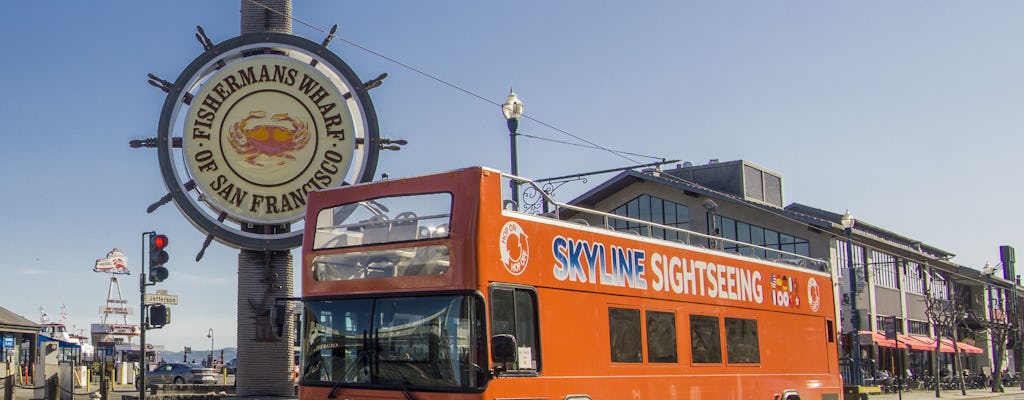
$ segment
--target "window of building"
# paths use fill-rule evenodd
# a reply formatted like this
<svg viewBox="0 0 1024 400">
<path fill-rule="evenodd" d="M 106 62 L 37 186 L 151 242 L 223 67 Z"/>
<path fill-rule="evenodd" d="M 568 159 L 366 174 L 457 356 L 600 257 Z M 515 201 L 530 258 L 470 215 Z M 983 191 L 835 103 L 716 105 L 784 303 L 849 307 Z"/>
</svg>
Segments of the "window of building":
<svg viewBox="0 0 1024 400">
<path fill-rule="evenodd" d="M 648 361 L 652 363 L 677 363 L 676 331 L 675 322 L 675 314 L 670 312 L 646 311 L 646 318 L 647 343 L 648 351 Z"/>
<path fill-rule="evenodd" d="M 728 362 L 732 364 L 753 364 L 760 363 L 757 321 L 752 319 L 725 318 L 726 335 L 727 355 Z"/>
<path fill-rule="evenodd" d="M 836 252 L 836 263 L 833 267 L 839 271 L 839 275 L 845 280 L 849 280 L 849 262 L 850 258 L 847 252 L 847 242 L 842 240 L 835 240 Z M 858 283 L 863 284 L 865 279 L 863 270 L 864 262 L 864 247 L 854 244 L 852 246 L 852 261 L 857 277 Z M 846 281 L 847 289 L 849 287 Z"/>
<path fill-rule="evenodd" d="M 786 234 L 719 215 L 713 215 L 713 226 L 717 227 L 722 238 L 769 248 L 805 256 L 809 256 L 809 242 L 805 239 Z M 765 258 L 778 258 L 779 254 L 761 249 L 730 242 L 723 242 L 724 250 L 736 252 L 744 255 Z"/>
<path fill-rule="evenodd" d="M 922 270 L 919 264 L 915 262 L 907 261 L 904 267 L 904 273 L 903 278 L 905 290 L 910 293 L 920 294 L 924 294 L 924 279 Z"/>
<path fill-rule="evenodd" d="M 536 293 L 532 288 L 497 285 L 491 287 L 492 335 L 505 334 L 512 335 L 516 340 L 519 357 L 526 357 L 503 367 L 512 373 L 535 373 L 540 370 L 541 362 L 540 356 Z"/>
<path fill-rule="evenodd" d="M 613 307 L 609 309 L 609 332 L 611 355 L 611 362 L 638 363 L 642 362 L 641 353 L 642 349 L 641 338 L 640 311 L 636 309 L 618 308 Z"/>
<path fill-rule="evenodd" d="M 644 194 L 609 212 L 613 214 L 646 221 L 681 229 L 689 229 L 688 207 L 674 202 L 645 194 Z M 650 227 L 650 226 L 624 220 L 614 219 L 609 221 L 613 229 L 620 231 L 632 231 L 644 235 L 669 240 L 687 240 L 686 235 L 677 231 Z"/>
<path fill-rule="evenodd" d="M 899 333 L 903 333 L 903 322 L 902 318 L 894 318 L 890 316 L 876 315 L 876 331 L 886 332 L 890 328 L 888 324 L 893 324 L 892 328 L 895 332 Z"/>
<path fill-rule="evenodd" d="M 872 264 L 876 285 L 887 288 L 898 289 L 898 284 L 896 262 L 896 257 L 891 255 L 874 250 L 872 250 Z"/>
<path fill-rule="evenodd" d="M 908 334 L 914 335 L 929 336 L 929 322 L 925 321 L 908 320 Z"/>
<path fill-rule="evenodd" d="M 930 296 L 935 299 L 946 300 L 948 299 L 948 288 L 946 280 L 944 276 L 937 273 L 932 275 L 930 286 Z"/>
<path fill-rule="evenodd" d="M 692 363 L 722 363 L 722 357 L 719 318 L 714 316 L 690 315 L 690 335 Z"/>
</svg>

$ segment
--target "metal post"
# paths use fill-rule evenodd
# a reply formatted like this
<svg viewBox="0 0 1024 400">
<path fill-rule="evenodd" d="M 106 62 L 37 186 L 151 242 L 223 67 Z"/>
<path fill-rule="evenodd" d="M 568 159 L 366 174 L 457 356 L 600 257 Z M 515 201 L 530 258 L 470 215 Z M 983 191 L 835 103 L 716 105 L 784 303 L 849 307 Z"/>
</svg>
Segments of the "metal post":
<svg viewBox="0 0 1024 400">
<path fill-rule="evenodd" d="M 4 377 L 4 400 L 13 400 L 14 384 L 15 384 L 14 379 L 14 375 L 8 375 Z"/>
<path fill-rule="evenodd" d="M 852 332 L 851 355 L 851 380 L 854 386 L 860 386 L 862 382 L 861 369 L 861 356 L 859 336 L 860 324 L 859 311 L 857 305 L 857 276 L 853 260 L 852 232 L 852 228 L 844 228 L 847 239 L 847 264 L 850 282 L 850 290 L 851 318 L 853 333 Z"/>
<path fill-rule="evenodd" d="M 238 397 L 254 396 L 291 397 L 295 392 L 291 377 L 293 353 L 292 344 L 294 325 L 288 317 L 281 337 L 274 337 L 269 320 L 270 311 L 276 304 L 274 299 L 280 297 L 291 297 L 294 289 L 293 266 L 290 252 L 269 252 L 241 249 L 238 257 L 237 330 L 238 365 L 236 373 L 236 393 Z M 256 2 L 249 0 L 240 0 L 241 12 L 240 34 L 267 32 L 292 34 L 292 0 L 263 0 Z M 283 225 L 265 226 L 244 226 L 245 231 L 265 233 L 275 230 L 286 231 L 291 228 Z"/>
<path fill-rule="evenodd" d="M 106 370 L 105 366 L 107 361 L 103 360 L 105 361 L 101 364 L 100 373 L 100 400 L 109 400 L 109 393 L 108 380 L 106 376 Z"/>
<path fill-rule="evenodd" d="M 139 381 L 138 389 L 139 393 L 139 400 L 146 400 L 145 385 L 145 379 L 147 368 L 145 361 L 146 357 L 145 351 L 146 343 L 146 309 L 145 305 L 146 285 L 145 281 L 146 277 L 146 273 L 145 262 L 142 262 L 140 266 L 140 333 L 140 371 L 138 379 Z M 142 244 L 140 254 L 140 262 L 146 257 L 146 237 L 156 232 L 144 232 L 142 235 Z"/>
<path fill-rule="evenodd" d="M 511 174 L 518 177 L 517 145 L 517 135 L 519 120 L 514 118 L 510 119 L 507 119 L 507 125 L 509 130 L 510 136 L 511 166 Z M 519 184 L 517 180 L 511 178 L 510 183 L 512 193 L 511 194 L 512 199 L 515 203 L 518 210 L 519 208 Z"/>
</svg>

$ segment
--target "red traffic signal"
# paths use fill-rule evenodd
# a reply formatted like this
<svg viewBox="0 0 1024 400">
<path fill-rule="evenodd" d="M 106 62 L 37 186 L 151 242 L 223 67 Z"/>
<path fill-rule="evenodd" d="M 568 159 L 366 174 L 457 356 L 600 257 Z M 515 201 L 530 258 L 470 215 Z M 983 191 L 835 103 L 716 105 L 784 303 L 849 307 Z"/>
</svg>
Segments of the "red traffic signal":
<svg viewBox="0 0 1024 400">
<path fill-rule="evenodd" d="M 169 260 L 169 254 L 164 250 L 169 243 L 168 236 L 161 234 L 154 234 L 150 236 L 149 247 L 149 280 L 154 283 L 164 281 L 169 276 L 168 271 L 164 264 Z"/>
<path fill-rule="evenodd" d="M 167 236 L 162 234 L 152 235 L 151 239 L 151 250 L 163 250 L 168 245 L 169 241 Z"/>
</svg>

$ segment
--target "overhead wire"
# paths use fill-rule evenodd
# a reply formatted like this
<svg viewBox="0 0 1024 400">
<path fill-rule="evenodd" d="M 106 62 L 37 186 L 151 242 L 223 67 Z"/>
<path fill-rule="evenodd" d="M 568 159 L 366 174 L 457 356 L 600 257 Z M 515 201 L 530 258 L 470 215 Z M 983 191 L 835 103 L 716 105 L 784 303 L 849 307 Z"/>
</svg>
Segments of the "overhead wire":
<svg viewBox="0 0 1024 400">
<path fill-rule="evenodd" d="M 595 149 L 599 149 L 606 150 L 599 147 L 583 144 L 570 142 L 549 138 L 541 137 L 533 135 L 520 133 L 517 135 L 541 141 L 545 141 L 583 148 Z M 623 154 L 659 160 L 663 160 L 665 158 L 659 157 L 623 151 L 617 151 L 611 150 L 611 151 Z"/>
<path fill-rule="evenodd" d="M 334 38 L 356 48 L 395 64 L 436 82 L 500 108 L 501 104 L 417 68 L 335 34 Z M 590 146 L 579 146 L 605 151 L 639 165 L 639 161 L 626 156 L 626 154 L 630 155 L 655 159 L 663 159 L 663 157 L 646 156 L 623 151 L 613 150 L 581 137 L 524 113 L 522 117 L 546 127 L 571 137 Z M 256 0 L 247 0 L 247 1 L 316 31 L 327 34 L 328 30 L 279 11 L 263 4 Z M 539 139 L 531 136 L 519 134 L 519 135 Z M 573 144 L 566 142 L 559 142 L 565 144 Z"/>
<path fill-rule="evenodd" d="M 336 35 L 335 38 L 363 51 L 381 58 L 429 79 L 495 106 L 501 107 L 501 104 L 412 66 L 361 45 L 352 41 Z M 634 163 L 640 164 L 640 162 L 626 156 L 626 154 L 639 157 L 646 157 L 654 159 L 665 159 L 661 157 L 648 156 L 610 149 L 538 119 L 524 113 L 522 117 L 561 133 L 587 144 L 589 147 L 584 145 L 522 134 L 517 135 L 539 140 L 545 140 L 573 146 L 603 150 Z M 321 33 L 328 33 L 328 30 L 281 12 L 265 5 L 255 0 L 246 0 L 251 3 L 261 7 Z M 784 218 L 808 227 L 815 228 L 812 224 L 779 214 Z M 859 241 L 853 242 L 864 245 Z M 694 182 L 685 181 L 693 185 Z M 679 179 L 673 176 L 672 178 Z"/>
</svg>

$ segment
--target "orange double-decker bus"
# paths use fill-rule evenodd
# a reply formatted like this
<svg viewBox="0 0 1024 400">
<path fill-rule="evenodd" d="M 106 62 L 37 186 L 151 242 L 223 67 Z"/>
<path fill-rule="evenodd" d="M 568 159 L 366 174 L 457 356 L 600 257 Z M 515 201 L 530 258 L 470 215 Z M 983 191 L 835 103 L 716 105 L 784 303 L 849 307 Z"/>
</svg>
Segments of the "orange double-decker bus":
<svg viewBox="0 0 1024 400">
<path fill-rule="evenodd" d="M 823 266 L 799 266 L 681 243 L 723 239 L 549 201 L 553 213 L 538 215 L 516 211 L 501 195 L 508 179 L 517 179 L 486 168 L 476 167 L 438 174 L 362 184 L 310 193 L 302 252 L 302 357 L 298 396 L 307 399 L 839 399 L 842 389 L 837 353 L 832 279 Z M 620 232 L 600 226 L 623 219 L 643 227 L 642 232 Z M 674 241 L 647 237 L 671 231 Z M 572 222 L 553 217 L 574 213 Z M 783 258 L 800 257 L 767 249 Z"/>
</svg>

